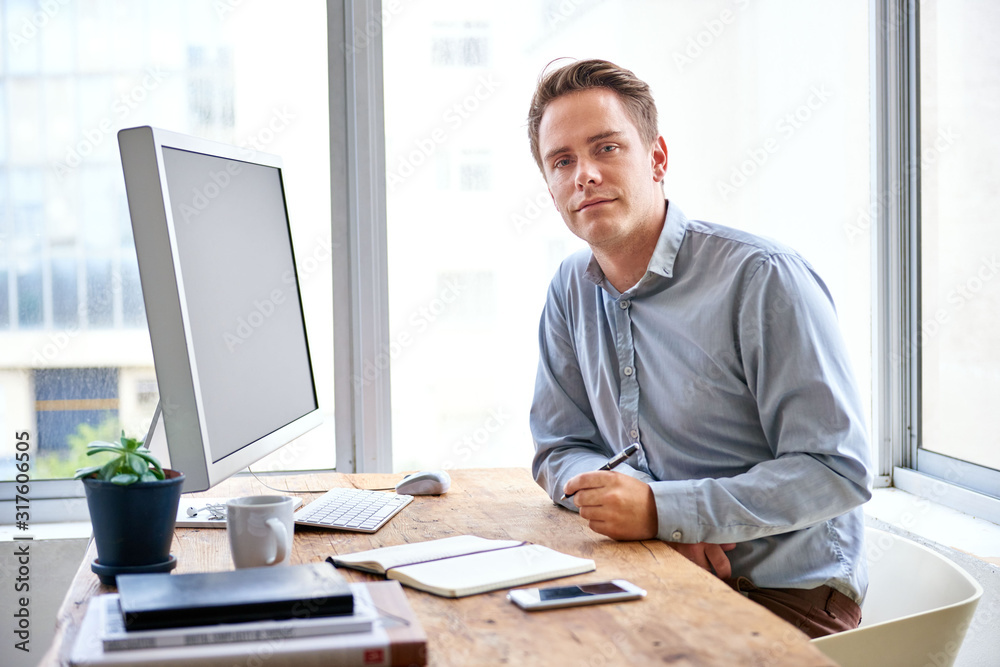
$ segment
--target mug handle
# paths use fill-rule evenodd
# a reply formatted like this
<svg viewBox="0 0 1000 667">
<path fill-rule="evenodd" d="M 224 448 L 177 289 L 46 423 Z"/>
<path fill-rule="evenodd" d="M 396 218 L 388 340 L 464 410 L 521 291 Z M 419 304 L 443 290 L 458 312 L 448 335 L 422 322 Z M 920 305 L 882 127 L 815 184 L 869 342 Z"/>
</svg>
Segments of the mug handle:
<svg viewBox="0 0 1000 667">
<path fill-rule="evenodd" d="M 267 565 L 272 565 L 276 563 L 284 561 L 287 555 L 288 547 L 288 534 L 283 522 L 278 517 L 272 517 L 266 521 L 266 525 L 270 528 L 274 536 L 276 545 L 275 555 L 267 560 Z"/>
</svg>

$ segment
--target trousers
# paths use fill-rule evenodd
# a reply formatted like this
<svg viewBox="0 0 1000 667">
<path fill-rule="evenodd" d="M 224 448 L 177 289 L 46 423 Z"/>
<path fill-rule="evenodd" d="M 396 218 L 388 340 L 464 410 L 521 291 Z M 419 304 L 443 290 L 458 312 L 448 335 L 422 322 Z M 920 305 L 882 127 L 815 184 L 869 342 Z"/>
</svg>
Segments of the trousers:
<svg viewBox="0 0 1000 667">
<path fill-rule="evenodd" d="M 842 593 L 828 586 L 822 586 L 812 589 L 776 588 L 758 588 L 747 577 L 738 577 L 727 581 L 731 587 L 793 625 L 811 638 L 815 638 L 857 628 L 861 620 L 861 609 L 859 605 Z"/>
</svg>

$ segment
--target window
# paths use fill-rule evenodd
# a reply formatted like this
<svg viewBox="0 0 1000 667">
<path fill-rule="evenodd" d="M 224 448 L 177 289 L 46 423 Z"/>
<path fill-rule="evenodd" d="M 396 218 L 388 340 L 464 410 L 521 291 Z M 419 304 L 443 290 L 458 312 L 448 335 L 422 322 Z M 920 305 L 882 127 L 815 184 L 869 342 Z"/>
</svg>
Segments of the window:
<svg viewBox="0 0 1000 667">
<path fill-rule="evenodd" d="M 319 2 L 303 3 L 287 13 L 277 3 L 131 4 L 125 11 L 58 2 L 50 16 L 28 0 L 0 4 L 0 21 L 9 34 L 0 57 L 0 431 L 39 433 L 39 386 L 103 387 L 51 400 L 81 400 L 92 429 L 100 429 L 107 416 L 142 427 L 156 402 L 156 390 L 113 132 L 119 127 L 151 123 L 284 155 L 314 356 L 323 404 L 332 406 L 331 302 L 352 321 L 339 329 L 337 359 L 353 365 L 336 380 L 351 404 L 338 412 L 337 452 L 361 453 L 344 468 L 387 469 L 390 418 L 395 469 L 526 464 L 533 450 L 526 423 L 536 365 L 536 327 L 548 281 L 562 259 L 583 245 L 565 229 L 528 152 L 523 118 L 535 80 L 546 64 L 560 57 L 604 57 L 629 67 L 653 86 L 670 155 L 666 195 L 689 215 L 778 238 L 810 259 L 833 292 L 859 384 L 872 408 L 873 443 L 879 444 L 881 483 L 904 483 L 911 468 L 998 496 L 996 438 L 987 427 L 999 376 L 994 351 L 998 290 L 992 228 L 980 213 L 992 203 L 997 57 L 988 37 L 1000 20 L 988 3 L 885 0 L 830 2 L 584 0 L 500 3 L 328 3 L 330 34 Z M 286 447 L 275 466 L 324 467 L 333 450 L 326 435 L 321 444 Z M 0 444 L 0 479 L 9 478 L 9 439 Z M 352 235 L 341 242 L 341 217 Z M 391 389 L 381 370 L 391 364 Z"/>
<path fill-rule="evenodd" d="M 528 147 L 525 116 L 537 77 L 546 64 L 560 57 L 603 57 L 629 68 L 652 85 L 670 155 L 665 193 L 688 215 L 771 236 L 799 250 L 813 264 L 832 290 L 860 387 L 870 403 L 871 303 L 869 68 L 869 9 L 866 0 L 843 2 L 660 2 L 616 1 L 383 4 L 388 276 L 394 469 L 528 465 L 534 450 L 527 422 L 537 362 L 537 326 L 548 283 L 561 260 L 583 244 L 568 232 L 555 210 Z"/>
<path fill-rule="evenodd" d="M 332 417 L 333 397 L 331 262 L 325 6 L 320 2 L 299 3 L 292 13 L 279 3 L 166 3 L 148 0 L 124 4 L 17 1 L 0 3 L 0 23 L 5 29 L 0 54 L 0 429 L 0 480 L 13 480 L 14 433 L 30 433 L 35 479 L 70 477 L 88 440 L 115 438 L 120 429 L 142 438 L 158 398 L 116 136 L 118 129 L 145 124 L 283 155 L 286 188 L 321 405 Z M 254 469 L 327 468 L 335 466 L 332 423 L 272 455 Z"/>
<path fill-rule="evenodd" d="M 920 356 L 920 438 L 914 462 L 915 469 L 991 496 L 1000 496 L 1000 433 L 994 421 L 1000 390 L 1000 275 L 1000 227 L 991 213 L 1000 205 L 1000 169 L 995 158 L 1000 149 L 1000 139 L 995 130 L 995 119 L 1000 113 L 1000 50 L 992 36 L 1000 27 L 1000 5 L 965 1 L 952 2 L 925 1 L 919 4 L 920 228 L 920 324 L 912 338 Z"/>
</svg>

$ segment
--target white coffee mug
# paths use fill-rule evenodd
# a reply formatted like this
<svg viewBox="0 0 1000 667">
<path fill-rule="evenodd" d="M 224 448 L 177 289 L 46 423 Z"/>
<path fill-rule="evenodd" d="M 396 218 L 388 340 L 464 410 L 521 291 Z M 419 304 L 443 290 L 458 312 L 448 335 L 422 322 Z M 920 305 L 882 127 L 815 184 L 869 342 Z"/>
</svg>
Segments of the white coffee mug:
<svg viewBox="0 0 1000 667">
<path fill-rule="evenodd" d="M 227 529 L 233 561 L 236 568 L 244 568 L 275 565 L 285 565 L 289 563 L 294 531 L 293 510 L 293 498 L 286 496 L 247 496 L 227 501 Z"/>
</svg>

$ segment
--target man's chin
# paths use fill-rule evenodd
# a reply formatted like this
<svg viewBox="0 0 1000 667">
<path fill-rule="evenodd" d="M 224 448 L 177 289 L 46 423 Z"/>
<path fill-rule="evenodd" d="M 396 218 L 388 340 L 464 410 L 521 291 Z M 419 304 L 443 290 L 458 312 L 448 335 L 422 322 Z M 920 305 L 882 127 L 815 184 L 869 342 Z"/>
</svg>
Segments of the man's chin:
<svg viewBox="0 0 1000 667">
<path fill-rule="evenodd" d="M 601 221 L 591 222 L 575 226 L 572 230 L 575 235 L 592 247 L 601 247 L 616 237 L 618 230 L 611 227 Z"/>
</svg>

